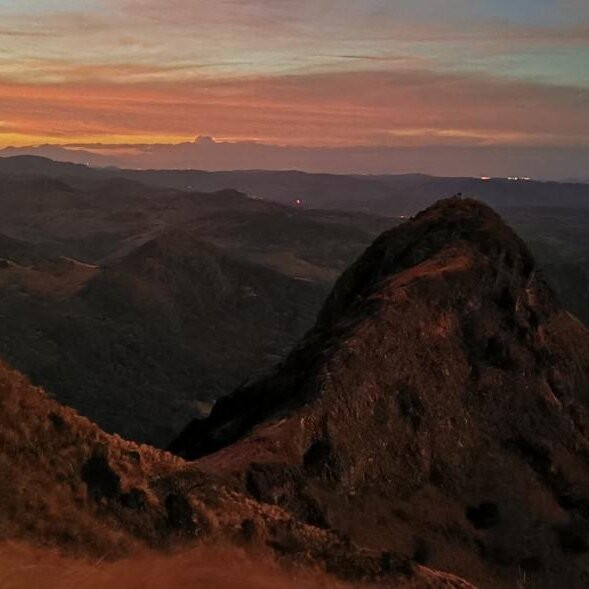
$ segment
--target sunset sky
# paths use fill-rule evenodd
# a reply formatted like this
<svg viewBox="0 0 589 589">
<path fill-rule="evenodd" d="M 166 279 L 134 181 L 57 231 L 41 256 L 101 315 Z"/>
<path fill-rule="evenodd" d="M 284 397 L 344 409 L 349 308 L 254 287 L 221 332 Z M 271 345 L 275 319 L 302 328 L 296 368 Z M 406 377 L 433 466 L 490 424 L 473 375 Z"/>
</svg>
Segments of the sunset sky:
<svg viewBox="0 0 589 589">
<path fill-rule="evenodd" d="M 179 143 L 203 134 L 227 141 L 255 141 L 277 145 L 345 147 L 368 146 L 504 146 L 586 149 L 589 145 L 589 1 L 583 0 L 169 0 L 0 0 L 0 146 L 48 143 L 65 144 Z"/>
</svg>

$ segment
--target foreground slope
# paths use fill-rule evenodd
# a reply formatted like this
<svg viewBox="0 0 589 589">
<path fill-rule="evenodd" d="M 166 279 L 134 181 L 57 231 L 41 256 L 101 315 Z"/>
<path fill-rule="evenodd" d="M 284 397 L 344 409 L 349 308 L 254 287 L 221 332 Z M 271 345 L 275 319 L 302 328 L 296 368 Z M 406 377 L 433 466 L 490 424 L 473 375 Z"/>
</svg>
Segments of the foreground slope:
<svg viewBox="0 0 589 589">
<path fill-rule="evenodd" d="M 401 553 L 432 566 L 451 571 L 485 587 L 586 587 L 589 580 L 589 450 L 587 413 L 589 406 L 589 331 L 561 308 L 538 272 L 529 250 L 492 210 L 473 200 L 452 199 L 440 202 L 402 226 L 382 235 L 338 281 L 319 317 L 316 327 L 271 377 L 243 387 L 217 404 L 208 420 L 192 422 L 170 448 L 179 455 L 198 460 L 200 468 L 228 474 L 258 501 L 278 505 L 313 524 L 338 529 L 360 544 Z"/>
<path fill-rule="evenodd" d="M 31 386 L 23 376 L 0 363 L 0 572 L 2 587 L 43 586 L 63 587 L 72 585 L 94 587 L 155 586 L 145 572 L 150 570 L 157 580 L 171 587 L 190 586 L 190 579 L 212 586 L 240 587 L 252 585 L 256 575 L 246 560 L 240 577 L 234 568 L 223 571 L 222 554 L 233 555 L 231 546 L 239 545 L 271 553 L 285 565 L 294 566 L 296 571 L 322 572 L 347 581 L 379 582 L 379 586 L 419 589 L 429 587 L 468 588 L 467 584 L 453 577 L 402 561 L 392 554 L 358 548 L 332 532 L 307 525 L 280 508 L 258 503 L 215 477 L 164 452 L 107 435 L 89 421 L 48 398 L 42 391 Z M 62 559 L 54 553 L 38 550 L 40 545 L 67 553 L 69 559 Z M 131 559 L 106 568 L 95 561 L 116 560 L 125 557 Z M 257 579 L 269 575 L 268 560 L 264 560 Z M 94 564 L 72 561 L 74 557 L 93 558 Z M 191 570 L 199 562 L 202 570 Z M 169 575 L 167 582 L 162 581 L 162 575 Z M 174 557 L 167 551 L 174 547 Z M 274 571 L 277 579 L 285 578 Z"/>
</svg>

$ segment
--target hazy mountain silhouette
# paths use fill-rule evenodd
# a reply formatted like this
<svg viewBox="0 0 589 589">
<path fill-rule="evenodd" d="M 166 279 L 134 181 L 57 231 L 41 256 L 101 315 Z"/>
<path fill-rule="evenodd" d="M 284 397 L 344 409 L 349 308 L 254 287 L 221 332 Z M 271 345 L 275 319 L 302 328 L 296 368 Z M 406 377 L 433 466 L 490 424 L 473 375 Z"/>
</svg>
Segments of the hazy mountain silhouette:
<svg viewBox="0 0 589 589">
<path fill-rule="evenodd" d="M 135 145 L 119 145 L 85 144 L 65 146 L 49 145 L 9 148 L 0 151 L 0 155 L 13 156 L 26 154 L 43 156 L 59 160 L 102 166 L 109 165 L 132 168 L 153 168 L 223 170 L 232 169 L 237 170 L 258 169 L 275 170 L 296 169 L 308 172 L 326 172 L 340 174 L 405 174 L 417 171 L 433 175 L 512 176 L 529 176 L 539 178 L 579 178 L 587 174 L 583 164 L 589 157 L 589 151 L 583 147 L 553 147 L 483 146 L 465 146 L 437 145 L 417 147 L 303 147 L 275 145 L 249 141 L 228 142 L 206 137 L 197 137 L 194 141 L 177 144 Z"/>
</svg>

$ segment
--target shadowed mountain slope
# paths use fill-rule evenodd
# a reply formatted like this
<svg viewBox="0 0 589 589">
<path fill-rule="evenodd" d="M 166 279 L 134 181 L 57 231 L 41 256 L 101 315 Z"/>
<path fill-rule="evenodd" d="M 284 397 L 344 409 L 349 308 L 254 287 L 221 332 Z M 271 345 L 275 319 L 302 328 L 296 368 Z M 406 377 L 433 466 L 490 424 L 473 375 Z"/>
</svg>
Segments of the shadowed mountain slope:
<svg viewBox="0 0 589 589">
<path fill-rule="evenodd" d="M 29 267 L 10 265 L 0 270 L 0 316 L 3 320 L 0 347 L 11 363 L 54 392 L 60 401 L 74 407 L 109 430 L 129 438 L 164 445 L 184 426 L 186 415 L 197 411 L 198 402 L 209 403 L 231 390 L 251 374 L 274 365 L 309 328 L 328 288 L 322 284 L 298 279 L 245 260 L 236 259 L 219 247 L 200 241 L 195 231 L 162 234 L 104 269 L 64 260 Z"/>
<path fill-rule="evenodd" d="M 484 587 L 586 587 L 589 577 L 589 445 L 587 425 L 589 402 L 589 331 L 561 307 L 539 273 L 528 249 L 491 209 L 473 200 L 448 199 L 417 215 L 413 220 L 382 235 L 339 280 L 322 310 L 316 325 L 301 344 L 269 377 L 241 388 L 216 404 L 209 419 L 193 421 L 171 447 L 172 452 L 198 461 L 199 467 L 229 476 L 256 500 L 279 506 L 313 524 L 340 530 L 357 543 L 399 553 L 461 576 Z"/>
<path fill-rule="evenodd" d="M 154 188 L 124 179 L 94 180 L 86 184 L 57 179 L 16 175 L 0 179 L 0 234 L 0 279 L 0 355 L 62 402 L 77 409 L 107 430 L 135 440 L 164 446 L 184 427 L 187 414 L 206 413 L 211 403 L 249 378 L 277 364 L 312 325 L 321 304 L 338 275 L 392 220 L 354 213 L 299 210 L 250 198 L 231 189 L 209 194 Z"/>
</svg>

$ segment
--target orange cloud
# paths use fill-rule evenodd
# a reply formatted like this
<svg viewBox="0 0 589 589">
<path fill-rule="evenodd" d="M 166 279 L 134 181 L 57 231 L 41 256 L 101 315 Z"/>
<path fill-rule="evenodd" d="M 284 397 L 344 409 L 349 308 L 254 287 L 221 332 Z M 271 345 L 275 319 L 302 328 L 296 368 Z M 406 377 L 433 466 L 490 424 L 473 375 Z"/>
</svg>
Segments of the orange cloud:
<svg viewBox="0 0 589 589">
<path fill-rule="evenodd" d="M 176 142 L 200 135 L 292 145 L 318 146 L 385 145 L 427 145 L 444 143 L 467 145 L 494 144 L 517 145 L 589 145 L 589 89 L 584 89 L 493 79 L 486 76 L 402 70 L 404 71 L 343 72 L 289 76 L 276 76 L 121 84 L 102 82 L 47 84 L 26 84 L 0 80 L 0 121 L 4 121 L 4 128 L 0 127 L 0 144 L 67 143 L 159 143 Z M 150 69 L 125 66 L 132 72 L 150 73 Z"/>
</svg>

